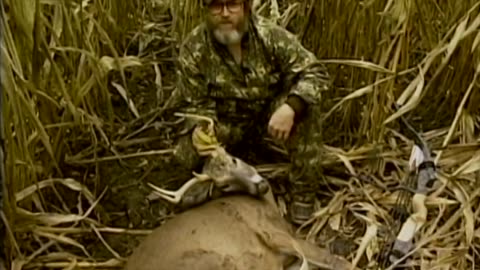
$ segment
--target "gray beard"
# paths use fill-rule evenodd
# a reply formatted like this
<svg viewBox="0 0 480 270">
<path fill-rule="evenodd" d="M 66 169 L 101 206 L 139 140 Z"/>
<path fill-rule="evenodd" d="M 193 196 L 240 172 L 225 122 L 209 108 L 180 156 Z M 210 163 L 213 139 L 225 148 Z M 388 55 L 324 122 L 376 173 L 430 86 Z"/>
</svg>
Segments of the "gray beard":
<svg viewBox="0 0 480 270">
<path fill-rule="evenodd" d="M 224 31 L 217 29 L 216 28 L 213 32 L 214 36 L 218 42 L 224 45 L 229 45 L 236 44 L 240 42 L 243 36 L 243 33 L 235 29 L 234 30 Z"/>
<path fill-rule="evenodd" d="M 220 43 L 224 45 L 228 45 L 237 44 L 241 42 L 242 38 L 248 29 L 248 19 L 247 19 L 243 21 L 243 22 L 238 29 L 229 30 L 227 31 L 216 28 L 213 29 L 213 34 L 216 40 Z"/>
</svg>

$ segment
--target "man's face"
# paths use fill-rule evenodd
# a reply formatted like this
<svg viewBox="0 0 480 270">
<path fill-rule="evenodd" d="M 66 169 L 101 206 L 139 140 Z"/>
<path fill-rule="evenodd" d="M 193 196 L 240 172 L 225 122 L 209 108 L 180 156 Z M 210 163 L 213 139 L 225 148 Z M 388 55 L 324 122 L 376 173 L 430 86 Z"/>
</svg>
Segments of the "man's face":
<svg viewBox="0 0 480 270">
<path fill-rule="evenodd" d="M 211 4 L 207 8 L 207 25 L 214 35 L 218 42 L 225 45 L 230 45 L 239 43 L 247 30 L 248 24 L 244 12 L 244 1 L 240 0 L 213 0 Z"/>
</svg>

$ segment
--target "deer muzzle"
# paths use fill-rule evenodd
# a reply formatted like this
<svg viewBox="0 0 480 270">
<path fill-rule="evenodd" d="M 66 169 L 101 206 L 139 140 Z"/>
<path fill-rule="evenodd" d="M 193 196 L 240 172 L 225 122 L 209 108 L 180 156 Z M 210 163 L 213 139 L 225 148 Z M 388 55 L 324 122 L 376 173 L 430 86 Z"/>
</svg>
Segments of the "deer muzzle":
<svg viewBox="0 0 480 270">
<path fill-rule="evenodd" d="M 257 173 L 252 175 L 237 175 L 234 180 L 222 183 L 218 183 L 220 188 L 225 192 L 245 192 L 253 196 L 260 197 L 264 195 L 268 192 L 270 187 L 268 181 Z"/>
<path fill-rule="evenodd" d="M 258 182 L 254 182 L 256 190 L 256 194 L 261 196 L 267 193 L 270 187 L 268 181 L 264 178 L 259 175 L 256 175 L 255 178 L 256 178 Z"/>
</svg>

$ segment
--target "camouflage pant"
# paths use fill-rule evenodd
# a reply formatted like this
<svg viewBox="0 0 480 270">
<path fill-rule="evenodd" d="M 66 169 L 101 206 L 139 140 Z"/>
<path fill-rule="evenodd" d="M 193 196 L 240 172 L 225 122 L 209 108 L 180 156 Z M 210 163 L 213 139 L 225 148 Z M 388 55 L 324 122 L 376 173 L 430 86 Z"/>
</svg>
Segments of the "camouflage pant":
<svg viewBox="0 0 480 270">
<path fill-rule="evenodd" d="M 321 112 L 320 105 L 309 106 L 300 119 L 296 119 L 295 124 L 291 133 L 284 145 L 288 151 L 291 165 L 289 176 L 289 182 L 293 184 L 293 193 L 298 187 L 298 192 L 303 193 L 314 188 L 321 174 L 320 159 L 322 158 L 321 147 L 322 140 L 321 133 L 321 124 L 319 121 Z M 270 117 L 279 106 L 284 103 L 286 99 L 286 95 L 282 95 L 269 104 L 268 112 L 255 119 L 237 122 L 225 120 L 220 117 L 217 129 L 217 139 L 224 145 L 229 153 L 238 157 L 242 156 L 240 152 L 245 150 L 246 146 L 252 149 L 260 149 L 266 146 L 263 139 L 268 136 L 267 131 L 267 127 Z M 196 154 L 191 141 L 191 133 L 180 138 L 175 150 L 175 159 L 187 169 L 191 170 L 198 169 L 203 163 L 201 158 Z"/>
</svg>

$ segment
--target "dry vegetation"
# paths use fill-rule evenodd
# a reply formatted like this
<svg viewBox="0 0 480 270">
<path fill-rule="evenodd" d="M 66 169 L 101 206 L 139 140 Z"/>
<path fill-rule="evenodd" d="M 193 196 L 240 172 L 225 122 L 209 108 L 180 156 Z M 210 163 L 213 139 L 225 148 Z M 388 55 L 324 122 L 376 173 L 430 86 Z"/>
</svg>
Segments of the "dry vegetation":
<svg viewBox="0 0 480 270">
<path fill-rule="evenodd" d="M 133 189 L 162 167 L 157 164 L 168 158 L 179 121 L 165 105 L 174 87 L 173 70 L 178 41 L 198 22 L 199 1 L 136 0 L 132 1 L 101 0 L 69 1 L 37 0 L 5 0 L 2 5 L 2 85 L 5 104 L 2 110 L 5 118 L 7 195 L 4 208 L 8 222 L 8 253 L 13 269 L 38 269 L 42 266 L 67 269 L 103 267 L 110 268 L 120 267 L 132 244 L 109 240 L 111 236 L 146 235 L 151 227 L 162 222 L 167 214 L 156 218 L 154 224 L 114 223 L 115 216 L 124 209 L 109 208 L 107 199 L 116 201 L 111 189 Z M 480 3 L 475 0 L 375 0 L 355 1 L 311 0 L 257 1 L 260 12 L 296 33 L 302 42 L 325 62 L 334 78 L 335 89 L 326 97 L 325 130 L 328 145 L 323 163 L 328 170 L 328 199 L 308 226 L 309 236 L 329 242 L 333 236 L 353 240 L 356 245 L 346 254 L 349 260 L 374 267 L 379 249 L 392 220 L 392 208 L 399 193 L 393 187 L 401 185 L 408 171 L 408 161 L 413 142 L 411 137 L 399 129 L 398 117 L 405 114 L 430 145 L 438 168 L 438 187 L 425 201 L 428 213 L 417 233 L 410 263 L 421 269 L 477 269 L 479 264 L 480 231 L 476 227 L 480 220 L 480 105 Z M 136 179 L 115 185 L 110 180 L 121 171 L 136 171 Z M 392 110 L 394 102 L 403 105 L 399 112 Z M 282 163 L 269 169 L 282 170 Z M 104 247 L 105 253 L 97 253 L 98 246 Z"/>
</svg>

